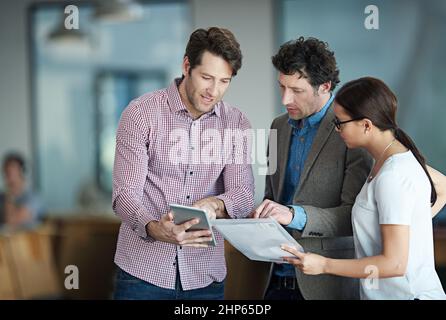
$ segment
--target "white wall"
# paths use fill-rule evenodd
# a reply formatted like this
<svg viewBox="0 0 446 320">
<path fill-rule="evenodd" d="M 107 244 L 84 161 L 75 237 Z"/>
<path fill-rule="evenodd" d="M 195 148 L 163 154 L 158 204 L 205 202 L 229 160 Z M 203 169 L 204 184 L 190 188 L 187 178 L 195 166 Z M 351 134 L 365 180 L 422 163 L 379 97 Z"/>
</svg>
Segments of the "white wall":
<svg viewBox="0 0 446 320">
<path fill-rule="evenodd" d="M 275 91 L 277 87 L 275 79 L 275 72 L 271 62 L 271 57 L 276 51 L 273 34 L 274 27 L 273 0 L 191 0 L 194 28 L 206 28 L 212 26 L 226 27 L 234 33 L 240 44 L 243 56 L 243 66 L 233 81 L 224 99 L 238 107 L 247 115 L 251 122 L 253 128 L 269 128 L 272 120 L 279 110 L 275 98 Z M 258 176 L 258 165 L 253 165 L 256 182 L 256 202 L 259 203 L 263 197 L 264 187 L 264 176 Z"/>
<path fill-rule="evenodd" d="M 33 164 L 33 148 L 31 107 L 30 103 L 29 62 L 29 51 L 28 36 L 27 13 L 29 6 L 40 1 L 34 0 L 8 0 L 4 1 L 0 1 L 0 159 L 7 151 L 17 151 L 23 154 L 27 162 Z M 0 189 L 3 189 L 3 179 L 0 179 Z M 29 172 L 30 179 L 33 172 Z M 28 166 L 30 170 L 32 171 L 32 167 Z"/>
<path fill-rule="evenodd" d="M 30 113 L 28 82 L 28 66 L 26 20 L 26 8 L 30 0 L 18 0 L 14 1 L 1 1 L 0 4 L 0 156 L 3 156 L 5 152 L 12 150 L 17 150 L 23 153 L 29 159 L 32 154 L 31 148 Z M 0 186 L 2 186 L 2 179 L 0 179 Z"/>
</svg>

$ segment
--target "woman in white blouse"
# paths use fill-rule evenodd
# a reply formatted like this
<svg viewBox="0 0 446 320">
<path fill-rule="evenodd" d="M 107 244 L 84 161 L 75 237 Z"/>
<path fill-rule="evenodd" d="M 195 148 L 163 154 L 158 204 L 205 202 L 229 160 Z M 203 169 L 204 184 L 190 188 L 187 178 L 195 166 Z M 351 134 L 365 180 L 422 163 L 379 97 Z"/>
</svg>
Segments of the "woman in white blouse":
<svg viewBox="0 0 446 320">
<path fill-rule="evenodd" d="M 312 253 L 303 253 L 285 244 L 281 248 L 297 256 L 283 259 L 294 265 L 307 275 L 329 274 L 347 277 L 360 278 L 360 289 L 361 299 L 446 299 L 442 286 L 435 270 L 432 225 L 432 216 L 439 212 L 446 203 L 446 177 L 437 171 L 427 166 L 423 157 L 409 136 L 396 125 L 397 99 L 390 89 L 380 80 L 368 77 L 346 83 L 336 95 L 334 110 L 336 117 L 334 123 L 337 130 L 349 148 L 364 148 L 375 158 L 375 163 L 366 182 L 357 197 L 352 210 L 353 235 L 355 242 L 356 259 L 331 259 Z"/>
</svg>

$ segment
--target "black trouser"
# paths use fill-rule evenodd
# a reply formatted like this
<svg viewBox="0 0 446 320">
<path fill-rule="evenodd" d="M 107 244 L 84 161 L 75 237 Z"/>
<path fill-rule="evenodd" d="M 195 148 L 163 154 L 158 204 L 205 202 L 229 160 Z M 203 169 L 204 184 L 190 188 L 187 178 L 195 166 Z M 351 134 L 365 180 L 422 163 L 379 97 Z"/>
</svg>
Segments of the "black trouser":
<svg viewBox="0 0 446 320">
<path fill-rule="evenodd" d="M 269 285 L 264 298 L 266 300 L 305 300 L 300 291 L 297 281 L 295 277 L 281 277 L 273 274 L 270 281 Z"/>
</svg>

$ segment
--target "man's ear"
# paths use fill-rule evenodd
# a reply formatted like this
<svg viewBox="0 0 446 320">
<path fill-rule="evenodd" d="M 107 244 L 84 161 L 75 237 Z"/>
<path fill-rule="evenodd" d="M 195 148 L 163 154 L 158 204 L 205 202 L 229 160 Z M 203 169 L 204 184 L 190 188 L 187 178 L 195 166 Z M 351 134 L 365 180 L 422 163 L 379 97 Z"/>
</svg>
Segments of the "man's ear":
<svg viewBox="0 0 446 320">
<path fill-rule="evenodd" d="M 329 82 L 324 83 L 319 86 L 319 93 L 321 93 L 325 94 L 330 92 L 331 86 L 331 81 L 327 81 Z"/>
<path fill-rule="evenodd" d="M 182 67 L 182 71 L 184 76 L 188 75 L 190 70 L 190 64 L 189 60 L 187 56 L 186 55 L 183 59 Z"/>
</svg>

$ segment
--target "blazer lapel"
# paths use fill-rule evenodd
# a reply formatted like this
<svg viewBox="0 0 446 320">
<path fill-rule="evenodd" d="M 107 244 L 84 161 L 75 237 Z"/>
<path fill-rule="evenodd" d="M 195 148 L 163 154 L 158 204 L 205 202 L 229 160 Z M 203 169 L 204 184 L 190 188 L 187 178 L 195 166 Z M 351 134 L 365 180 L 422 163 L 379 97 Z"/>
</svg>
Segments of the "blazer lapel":
<svg viewBox="0 0 446 320">
<path fill-rule="evenodd" d="M 327 111 L 327 112 L 322 121 L 315 137 L 309 153 L 305 163 L 302 175 L 301 175 L 298 188 L 296 188 L 295 196 L 297 195 L 301 187 L 305 181 L 308 176 L 311 169 L 314 163 L 333 130 L 334 130 L 334 126 L 332 122 L 334 118 L 334 114 L 331 105 Z"/>
<path fill-rule="evenodd" d="M 291 126 L 287 121 L 286 124 L 283 128 L 283 133 L 279 136 L 285 137 L 282 139 L 278 138 L 278 151 L 277 149 L 278 163 L 279 180 L 278 189 L 278 199 L 276 199 L 277 202 L 281 202 L 284 181 L 286 173 L 286 166 L 288 159 L 290 145 L 292 130 Z"/>
</svg>

